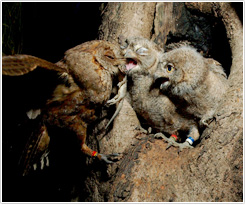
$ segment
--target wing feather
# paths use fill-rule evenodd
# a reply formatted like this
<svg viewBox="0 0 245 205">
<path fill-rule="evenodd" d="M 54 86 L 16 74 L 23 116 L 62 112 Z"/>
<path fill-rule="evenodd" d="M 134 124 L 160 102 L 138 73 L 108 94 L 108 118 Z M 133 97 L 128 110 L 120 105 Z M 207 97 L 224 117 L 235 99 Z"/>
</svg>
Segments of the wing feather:
<svg viewBox="0 0 245 205">
<path fill-rule="evenodd" d="M 38 67 L 38 66 L 46 69 L 53 70 L 60 72 L 67 72 L 67 69 L 63 68 L 45 60 L 29 55 L 15 55 L 11 56 L 3 56 L 2 59 L 2 74 L 4 75 L 17 76 L 26 74 L 32 71 Z"/>
<path fill-rule="evenodd" d="M 48 134 L 47 129 L 45 125 L 39 125 L 36 130 L 32 133 L 27 142 L 19 161 L 19 165 L 21 166 L 23 176 L 27 175 L 34 164 L 40 162 L 40 160 L 45 153 L 47 153 L 49 145 L 50 139 L 50 138 Z"/>
</svg>

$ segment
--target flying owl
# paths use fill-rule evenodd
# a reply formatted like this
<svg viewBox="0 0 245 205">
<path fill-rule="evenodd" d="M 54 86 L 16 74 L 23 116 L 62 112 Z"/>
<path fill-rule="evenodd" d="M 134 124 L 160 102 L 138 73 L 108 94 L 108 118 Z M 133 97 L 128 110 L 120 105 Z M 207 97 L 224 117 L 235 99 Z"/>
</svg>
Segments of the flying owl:
<svg viewBox="0 0 245 205">
<path fill-rule="evenodd" d="M 205 58 L 193 48 L 188 46 L 184 46 L 163 54 L 160 62 L 154 76 L 155 80 L 161 81 L 160 89 L 164 92 L 169 94 L 172 98 L 177 100 L 175 104 L 180 112 L 186 115 L 189 115 L 198 120 L 200 126 L 208 126 L 209 121 L 213 118 L 217 107 L 227 89 L 228 84 L 226 75 L 221 65 L 216 60 Z"/>
<path fill-rule="evenodd" d="M 157 134 L 156 137 L 159 136 L 163 137 L 169 143 L 168 147 L 172 145 L 180 147 L 180 151 L 184 148 L 190 148 L 189 143 L 179 143 L 175 142 L 179 130 L 189 131 L 189 135 L 196 140 L 199 138 L 199 133 L 196 122 L 193 120 L 180 115 L 177 112 L 174 103 L 165 95 L 161 93 L 160 89 L 154 86 L 154 78 L 153 74 L 155 73 L 158 64 L 163 51 L 155 43 L 140 37 L 133 37 L 125 39 L 121 37 L 119 40 L 120 46 L 122 49 L 122 53 L 127 60 L 126 68 L 127 72 L 128 81 L 127 85 L 132 107 L 140 118 L 142 124 L 152 127 L 155 131 L 167 133 L 173 136 L 167 138 L 161 134 Z"/>
<path fill-rule="evenodd" d="M 21 159 L 24 165 L 24 175 L 28 172 L 32 164 L 35 164 L 38 157 L 47 155 L 47 149 L 50 139 L 48 131 L 48 126 L 54 126 L 60 128 L 67 129 L 75 133 L 79 141 L 82 153 L 95 157 L 108 163 L 113 163 L 109 158 L 118 155 L 116 154 L 107 155 L 91 150 L 86 144 L 87 128 L 89 124 L 93 122 L 99 118 L 99 113 L 111 96 L 113 87 L 125 77 L 122 71 L 125 64 L 125 59 L 121 57 L 119 46 L 103 40 L 93 40 L 95 41 L 86 42 L 66 51 L 63 59 L 55 64 L 49 62 L 39 58 L 27 55 L 4 56 L 2 60 L 3 75 L 8 75 L 15 76 L 25 74 L 33 70 L 37 67 L 41 67 L 59 72 L 62 77 L 62 83 L 58 84 L 55 89 L 51 98 L 47 100 L 45 107 L 40 111 L 32 110 L 26 114 L 31 118 L 35 118 L 39 115 L 41 119 L 39 129 L 28 143 Z"/>
</svg>

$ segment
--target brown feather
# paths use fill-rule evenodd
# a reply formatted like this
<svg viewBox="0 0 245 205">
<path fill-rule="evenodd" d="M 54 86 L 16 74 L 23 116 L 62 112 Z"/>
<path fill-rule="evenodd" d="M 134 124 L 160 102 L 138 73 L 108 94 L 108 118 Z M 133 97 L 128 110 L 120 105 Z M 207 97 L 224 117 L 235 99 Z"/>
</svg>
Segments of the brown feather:
<svg viewBox="0 0 245 205">
<path fill-rule="evenodd" d="M 60 72 L 66 72 L 68 71 L 64 68 L 58 66 L 53 63 L 47 61 L 30 55 L 16 55 L 12 56 L 3 56 L 2 59 L 2 74 L 4 75 L 17 76 L 26 74 L 32 71 L 38 67 L 42 67 L 50 70 L 54 70 Z"/>
</svg>

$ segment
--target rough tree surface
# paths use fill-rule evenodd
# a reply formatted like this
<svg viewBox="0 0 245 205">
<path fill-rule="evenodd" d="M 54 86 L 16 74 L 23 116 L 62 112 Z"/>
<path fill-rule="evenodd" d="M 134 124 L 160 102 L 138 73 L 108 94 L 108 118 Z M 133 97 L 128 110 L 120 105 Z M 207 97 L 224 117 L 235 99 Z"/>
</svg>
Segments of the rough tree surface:
<svg viewBox="0 0 245 205">
<path fill-rule="evenodd" d="M 18 195 L 20 192 L 25 202 L 31 193 L 35 193 L 35 199 L 41 201 L 50 200 L 47 196 L 51 196 L 52 201 L 59 201 L 63 200 L 72 201 L 101 202 L 205 202 L 243 202 L 243 25 L 237 14 L 237 8 L 242 6 L 235 3 L 220 3 L 146 2 L 111 2 L 101 4 L 101 13 L 102 21 L 99 30 L 98 38 L 113 42 L 117 42 L 119 35 L 129 36 L 141 36 L 152 40 L 166 50 L 169 44 L 181 41 L 188 41 L 200 52 L 206 57 L 211 57 L 220 62 L 228 76 L 229 88 L 215 115 L 214 119 L 208 128 L 202 130 L 202 134 L 194 149 L 182 151 L 179 155 L 177 148 L 173 147 L 166 150 L 167 143 L 162 140 L 154 138 L 154 134 L 144 134 L 136 128 L 140 123 L 128 100 L 124 100 L 123 108 L 106 133 L 104 128 L 114 110 L 105 108 L 104 115 L 109 114 L 90 131 L 87 141 L 88 146 L 105 154 L 114 153 L 121 153 L 119 162 L 109 165 L 82 155 L 75 140 L 69 140 L 65 133 L 54 134 L 50 148 L 56 150 L 50 153 L 50 167 L 29 177 L 19 178 L 11 175 L 16 171 L 14 166 L 3 170 L 4 177 L 8 171 L 10 177 L 3 179 L 8 186 L 5 191 Z M 5 139 L 3 148 L 6 155 L 13 154 L 8 150 L 8 146 Z M 24 140 L 18 139 L 19 128 L 15 130 L 17 143 Z M 4 158 L 4 165 L 11 165 L 11 160 Z M 24 184 L 29 188 L 22 190 Z M 43 84 L 43 79 L 41 79 L 39 83 Z M 17 88 L 12 88 L 11 93 Z M 32 75 L 31 79 L 35 79 Z"/>
<path fill-rule="evenodd" d="M 194 201 L 198 202 L 205 201 L 213 202 L 218 201 L 242 201 L 243 191 L 243 102 L 242 94 L 243 90 L 243 41 L 242 24 L 231 4 L 227 3 L 158 3 L 108 3 L 103 12 L 103 20 L 100 29 L 100 38 L 115 42 L 120 34 L 127 36 L 142 36 L 153 40 L 163 47 L 169 43 L 187 40 L 207 57 L 211 56 L 222 63 L 229 77 L 229 89 L 217 111 L 215 119 L 203 132 L 200 140 L 193 150 L 185 150 L 178 155 L 176 147 L 165 150 L 167 144 L 160 140 L 154 139 L 152 135 L 146 135 L 133 130 L 138 122 L 128 120 L 129 116 L 135 117 L 134 111 L 130 107 L 126 101 L 120 114 L 114 122 L 114 126 L 109 135 L 109 143 L 114 145 L 108 149 L 105 141 L 101 146 L 109 153 L 113 147 L 123 149 L 124 156 L 119 162 L 108 168 L 111 178 L 109 182 L 97 184 L 97 190 L 102 190 L 102 186 L 107 186 L 106 199 L 110 201 L 123 202 L 147 202 L 170 201 L 181 202 Z M 89 200 L 94 201 L 101 201 L 101 197 L 95 192 Z M 214 36 L 216 32 L 214 26 L 220 29 L 218 36 Z M 225 54 L 222 45 L 227 49 Z M 215 43 L 213 39 L 221 41 Z M 224 61 L 224 56 L 228 60 Z"/>
</svg>

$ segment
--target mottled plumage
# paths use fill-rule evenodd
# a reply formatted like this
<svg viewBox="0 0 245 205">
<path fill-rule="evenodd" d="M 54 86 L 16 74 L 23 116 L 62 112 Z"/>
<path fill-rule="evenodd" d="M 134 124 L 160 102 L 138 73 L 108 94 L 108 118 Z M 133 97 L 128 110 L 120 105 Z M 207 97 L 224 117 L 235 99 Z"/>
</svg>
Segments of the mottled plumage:
<svg viewBox="0 0 245 205">
<path fill-rule="evenodd" d="M 124 40 L 120 40 L 123 55 L 127 60 L 127 65 L 126 65 L 128 80 L 128 90 L 131 100 L 131 104 L 133 108 L 147 126 L 150 126 L 158 132 L 165 132 L 165 133 L 178 135 L 178 130 L 183 130 L 190 131 L 189 135 L 192 135 L 194 139 L 199 137 L 199 133 L 197 129 L 196 124 L 193 120 L 180 115 L 176 112 L 176 108 L 175 106 L 166 95 L 164 95 L 160 92 L 159 88 L 154 87 L 154 80 L 153 75 L 155 72 L 161 56 L 162 50 L 154 43 L 146 39 L 138 37 L 132 37 Z M 164 138 L 168 141 L 168 138 Z M 180 143 L 179 146 L 183 146 Z"/>
<path fill-rule="evenodd" d="M 159 63 L 157 70 L 155 74 L 155 78 L 162 82 L 161 83 L 160 87 L 162 91 L 167 92 L 180 103 L 175 103 L 179 110 L 183 113 L 191 115 L 194 118 L 198 119 L 200 125 L 208 126 L 208 121 L 213 118 L 217 107 L 225 92 L 228 85 L 226 75 L 218 62 L 212 59 L 206 59 L 193 48 L 187 46 L 183 46 L 163 54 L 161 58 L 161 63 Z"/>
<path fill-rule="evenodd" d="M 46 125 L 53 126 L 66 129 L 75 132 L 81 146 L 81 151 L 87 155 L 96 157 L 109 163 L 113 162 L 107 158 L 114 155 L 106 155 L 98 153 L 90 149 L 86 144 L 87 128 L 88 124 L 97 120 L 102 107 L 108 101 L 112 93 L 112 89 L 125 76 L 119 69 L 125 65 L 125 60 L 121 57 L 119 46 L 106 41 L 96 40 L 84 43 L 66 51 L 63 59 L 55 64 L 43 60 L 35 57 L 26 55 L 8 56 L 3 57 L 3 75 L 21 75 L 29 72 L 36 68 L 37 66 L 61 72 L 64 82 L 58 85 L 53 92 L 53 97 L 47 101 L 46 105 L 41 111 L 41 119 L 43 125 L 37 134 L 36 140 L 31 140 L 22 158 L 25 164 L 24 174 L 27 172 L 31 165 L 35 163 L 36 155 L 45 154 L 49 141 L 44 139 L 49 139 L 48 132 Z M 27 153 L 33 153 L 32 157 Z M 44 145 L 39 143 L 43 141 Z M 33 146 L 34 143 L 38 146 Z"/>
</svg>

